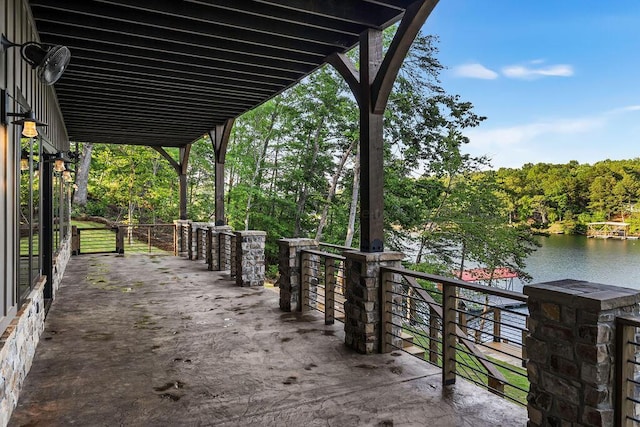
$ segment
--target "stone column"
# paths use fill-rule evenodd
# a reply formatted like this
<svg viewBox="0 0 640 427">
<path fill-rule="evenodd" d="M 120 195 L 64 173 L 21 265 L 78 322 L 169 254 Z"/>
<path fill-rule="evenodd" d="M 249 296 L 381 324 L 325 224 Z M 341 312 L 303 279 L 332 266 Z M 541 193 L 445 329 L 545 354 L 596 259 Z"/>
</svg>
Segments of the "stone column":
<svg viewBox="0 0 640 427">
<path fill-rule="evenodd" d="M 349 251 L 342 253 L 345 258 L 345 268 L 346 282 L 344 310 L 345 314 L 345 344 L 362 354 L 369 354 L 383 351 L 385 347 L 381 339 L 382 335 L 381 310 L 382 299 L 380 267 L 400 267 L 404 254 L 397 252 L 380 252 L 370 253 L 354 251 Z"/>
<path fill-rule="evenodd" d="M 312 239 L 281 239 L 278 241 L 279 249 L 279 276 L 278 285 L 280 289 L 280 310 L 288 312 L 299 309 L 301 276 L 301 260 L 300 251 L 307 249 L 318 250 L 318 242 Z"/>
<path fill-rule="evenodd" d="M 209 270 L 214 271 L 221 271 L 225 269 L 223 267 L 224 261 L 223 259 L 221 263 L 221 255 L 220 251 L 224 251 L 224 247 L 221 247 L 220 242 L 220 232 L 232 232 L 232 228 L 226 224 L 222 226 L 212 226 L 208 228 L 211 234 L 211 244 L 208 249 L 207 260 L 209 266 Z"/>
<path fill-rule="evenodd" d="M 236 237 L 236 284 L 239 286 L 263 286 L 265 277 L 265 252 L 266 232 L 262 231 L 239 231 L 235 233 Z"/>
<path fill-rule="evenodd" d="M 523 290 L 528 297 L 529 318 L 528 323 L 529 332 L 525 341 L 528 358 L 527 367 L 530 384 L 528 399 L 529 427 L 574 425 L 595 426 L 614 426 L 615 366 L 615 319 L 617 315 L 639 314 L 640 293 L 636 290 L 581 281 L 563 280 L 527 286 Z"/>
<path fill-rule="evenodd" d="M 192 260 L 196 260 L 201 259 L 202 238 L 202 234 L 199 230 L 209 227 L 211 224 L 207 222 L 191 222 L 191 233 L 189 259 Z"/>
<path fill-rule="evenodd" d="M 178 256 L 183 256 L 188 257 L 189 251 L 188 231 L 190 228 L 191 220 L 174 220 L 174 224 L 176 225 L 177 229 L 177 250 Z M 186 227 L 189 226 L 189 228 Z"/>
</svg>

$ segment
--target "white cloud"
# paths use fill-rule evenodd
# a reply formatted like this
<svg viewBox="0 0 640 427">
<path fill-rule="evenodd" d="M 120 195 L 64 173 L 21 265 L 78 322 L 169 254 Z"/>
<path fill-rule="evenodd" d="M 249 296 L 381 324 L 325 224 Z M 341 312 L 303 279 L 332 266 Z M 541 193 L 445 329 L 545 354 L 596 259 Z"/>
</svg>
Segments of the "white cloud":
<svg viewBox="0 0 640 427">
<path fill-rule="evenodd" d="M 460 77 L 480 79 L 491 80 L 498 78 L 499 74 L 492 70 L 487 68 L 481 64 L 477 63 L 470 63 L 457 66 L 453 70 L 455 76 Z"/>
<path fill-rule="evenodd" d="M 568 77 L 573 75 L 574 71 L 572 65 L 562 64 L 556 64 L 558 65 L 540 66 L 536 67 L 521 65 L 513 65 L 502 68 L 502 74 L 507 77 L 517 79 L 533 79 L 552 76 L 557 77 Z M 537 60 L 530 63 L 532 65 L 539 65 L 541 61 Z"/>
<path fill-rule="evenodd" d="M 477 147 L 498 148 L 516 147 L 530 142 L 543 135 L 568 135 L 588 132 L 600 128 L 605 124 L 606 120 L 601 117 L 584 117 L 586 118 L 565 119 L 561 119 L 549 121 L 544 121 L 507 127 L 490 129 L 476 129 L 471 131 L 466 135 L 471 139 L 471 144 Z"/>
<path fill-rule="evenodd" d="M 608 112 L 610 114 L 618 114 L 622 113 L 640 111 L 640 105 L 631 105 L 623 107 L 615 109 L 614 109 Z"/>
</svg>

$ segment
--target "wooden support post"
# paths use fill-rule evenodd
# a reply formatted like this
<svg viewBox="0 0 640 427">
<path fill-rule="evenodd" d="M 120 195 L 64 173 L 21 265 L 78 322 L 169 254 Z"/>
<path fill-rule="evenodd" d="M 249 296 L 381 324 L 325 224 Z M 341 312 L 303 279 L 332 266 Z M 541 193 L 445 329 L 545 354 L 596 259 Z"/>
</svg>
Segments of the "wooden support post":
<svg viewBox="0 0 640 427">
<path fill-rule="evenodd" d="M 188 248 L 187 247 L 188 255 L 188 260 L 192 260 L 194 255 L 193 252 L 193 229 L 191 224 L 188 224 L 187 234 Z"/>
<path fill-rule="evenodd" d="M 493 307 L 493 342 L 501 342 L 501 310 L 499 307 L 495 307 L 494 309 Z"/>
<path fill-rule="evenodd" d="M 215 226 L 226 225 L 225 215 L 224 194 L 225 181 L 224 180 L 224 167 L 228 143 L 233 125 L 235 119 L 228 119 L 222 125 L 218 125 L 209 133 L 215 153 Z"/>
<path fill-rule="evenodd" d="M 442 338 L 442 344 L 443 362 L 442 373 L 443 377 L 442 381 L 444 385 L 454 384 L 456 380 L 456 348 L 457 344 L 456 325 L 456 308 L 457 300 L 454 286 L 443 285 L 443 301 L 442 305 L 443 311 Z"/>
<path fill-rule="evenodd" d="M 371 87 L 382 59 L 382 31 L 369 29 L 362 34 L 360 40 L 360 110 L 360 154 L 361 166 L 360 171 L 361 193 L 360 205 L 361 241 L 360 248 L 362 252 L 382 252 L 384 239 L 383 216 L 384 203 L 383 198 L 383 115 L 373 113 L 373 95 L 371 91 Z"/>
<path fill-rule="evenodd" d="M 151 234 L 151 227 L 147 227 L 147 231 L 148 247 L 148 252 L 151 253 L 152 251 Z"/>
<path fill-rule="evenodd" d="M 382 53 L 382 31 L 375 29 L 366 29 L 360 36 L 360 66 L 358 70 L 350 59 L 344 54 L 334 54 L 327 59 L 344 78 L 351 89 L 359 105 L 360 119 L 360 156 L 361 160 L 360 177 L 361 186 L 360 203 L 361 252 L 384 252 L 383 210 L 384 204 L 383 191 L 383 116 L 392 87 L 404 59 L 412 43 L 420 29 L 439 0 L 415 1 L 407 8 L 384 59 Z"/>
<path fill-rule="evenodd" d="M 332 258 L 326 258 L 325 263 L 325 299 L 324 303 L 325 307 L 325 324 L 327 325 L 334 324 L 335 316 L 335 296 L 336 274 L 336 260 Z"/>
</svg>

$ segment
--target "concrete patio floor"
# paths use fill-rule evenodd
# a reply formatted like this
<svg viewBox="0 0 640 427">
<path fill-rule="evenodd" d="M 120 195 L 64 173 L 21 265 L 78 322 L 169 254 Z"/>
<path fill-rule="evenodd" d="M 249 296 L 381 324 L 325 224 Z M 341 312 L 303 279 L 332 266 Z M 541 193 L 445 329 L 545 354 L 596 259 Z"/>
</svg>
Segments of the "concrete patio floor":
<svg viewBox="0 0 640 427">
<path fill-rule="evenodd" d="M 52 305 L 31 371 L 11 420 L 11 426 L 314 426 L 525 426 L 527 411 L 459 379 L 455 386 L 442 388 L 439 369 L 403 353 L 364 356 L 347 349 L 342 342 L 342 323 L 326 327 L 320 314 L 283 313 L 278 309 L 277 294 L 270 289 L 237 287 L 224 274 L 207 271 L 205 263 L 168 256 L 125 255 L 83 255 L 71 259 L 56 301 Z"/>
</svg>

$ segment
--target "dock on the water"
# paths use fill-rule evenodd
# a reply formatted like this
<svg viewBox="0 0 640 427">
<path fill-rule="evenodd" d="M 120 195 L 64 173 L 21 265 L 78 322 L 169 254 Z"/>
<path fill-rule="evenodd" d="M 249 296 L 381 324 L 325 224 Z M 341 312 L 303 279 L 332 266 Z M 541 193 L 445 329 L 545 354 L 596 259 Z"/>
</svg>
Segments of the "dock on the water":
<svg viewBox="0 0 640 427">
<path fill-rule="evenodd" d="M 630 224 L 623 222 L 614 222 L 609 221 L 605 222 L 593 222 L 588 224 L 587 237 L 592 238 L 598 238 L 607 239 L 611 238 L 618 239 L 627 239 L 628 237 Z"/>
</svg>

